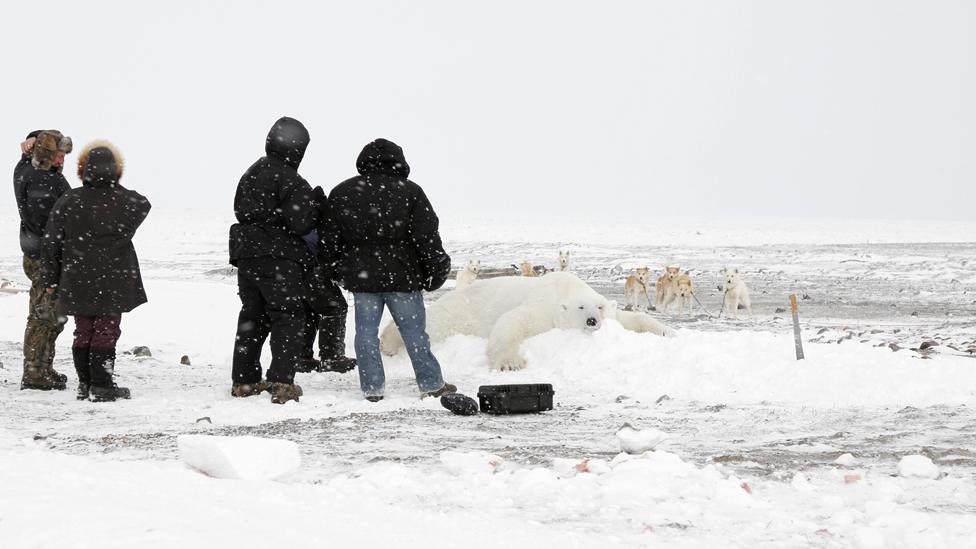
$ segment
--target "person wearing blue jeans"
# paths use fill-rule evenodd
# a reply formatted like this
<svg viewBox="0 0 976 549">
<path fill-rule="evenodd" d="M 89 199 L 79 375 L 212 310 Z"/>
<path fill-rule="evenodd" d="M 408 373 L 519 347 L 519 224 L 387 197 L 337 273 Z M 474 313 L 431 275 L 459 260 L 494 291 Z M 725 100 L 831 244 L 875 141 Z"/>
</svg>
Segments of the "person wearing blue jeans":
<svg viewBox="0 0 976 549">
<path fill-rule="evenodd" d="M 388 293 L 354 293 L 355 305 L 355 346 L 361 387 L 366 397 L 382 397 L 385 386 L 385 376 L 380 351 L 378 332 L 384 305 L 389 309 L 405 343 L 421 393 L 434 393 L 445 385 L 439 363 L 431 351 L 426 326 L 424 302 L 420 292 L 392 292 Z"/>
<path fill-rule="evenodd" d="M 389 309 L 400 331 L 412 363 L 421 396 L 440 396 L 458 391 L 455 386 L 444 381 L 439 364 L 430 349 L 422 291 L 434 291 L 443 285 L 450 273 L 450 258 L 443 248 L 438 229 L 439 221 L 426 195 L 419 185 L 408 179 L 409 167 L 399 146 L 385 139 L 377 139 L 365 146 L 357 161 L 358 176 L 341 183 L 332 190 L 321 214 L 323 219 L 319 231 L 319 264 L 326 275 L 354 294 L 356 331 L 355 344 L 361 387 L 366 399 L 374 402 L 383 399 L 385 383 L 378 333 L 384 307 Z"/>
</svg>

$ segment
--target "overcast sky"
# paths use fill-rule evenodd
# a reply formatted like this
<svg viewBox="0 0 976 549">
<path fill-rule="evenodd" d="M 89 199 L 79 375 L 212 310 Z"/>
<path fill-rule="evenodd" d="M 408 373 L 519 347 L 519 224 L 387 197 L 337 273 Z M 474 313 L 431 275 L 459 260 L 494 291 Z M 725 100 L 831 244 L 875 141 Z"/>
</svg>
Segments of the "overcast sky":
<svg viewBox="0 0 976 549">
<path fill-rule="evenodd" d="M 60 128 L 81 144 L 98 136 L 115 141 L 127 155 L 128 173 L 122 182 L 145 193 L 156 205 L 230 209 L 239 175 L 262 153 L 266 130 L 282 114 L 305 122 L 313 139 L 300 171 L 312 184 L 329 188 L 355 173 L 354 161 L 363 144 L 380 135 L 403 145 L 415 180 L 425 188 L 438 211 L 477 214 L 546 212 L 587 219 L 616 215 L 973 218 L 976 179 L 976 2 L 905 1 L 625 2 L 424 2 L 212 2 L 171 0 L 164 2 L 4 2 L 0 12 L 0 61 L 2 65 L 0 147 L 12 170 L 19 141 L 32 128 Z M 12 192 L 0 194 L 0 206 L 13 207 Z"/>
</svg>

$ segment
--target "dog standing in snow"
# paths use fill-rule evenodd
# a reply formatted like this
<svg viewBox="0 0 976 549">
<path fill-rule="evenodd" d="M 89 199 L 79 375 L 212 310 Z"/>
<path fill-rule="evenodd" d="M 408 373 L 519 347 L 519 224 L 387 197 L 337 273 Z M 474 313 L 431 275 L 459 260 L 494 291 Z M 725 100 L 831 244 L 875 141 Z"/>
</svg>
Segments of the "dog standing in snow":
<svg viewBox="0 0 976 549">
<path fill-rule="evenodd" d="M 559 271 L 565 272 L 570 270 L 570 251 L 559 250 Z"/>
<path fill-rule="evenodd" d="M 725 312 L 733 318 L 737 318 L 737 311 L 740 304 L 744 306 L 748 313 L 750 318 L 752 317 L 751 308 L 751 302 L 748 288 L 739 273 L 737 268 L 731 269 L 727 267 L 720 271 L 723 275 L 725 280 L 723 310 Z"/>
<path fill-rule="evenodd" d="M 640 301 L 643 301 L 645 310 L 649 308 L 650 304 L 647 288 L 650 275 L 650 269 L 645 267 L 635 269 L 635 274 L 630 276 L 626 279 L 624 291 L 627 310 L 639 310 Z"/>
<path fill-rule="evenodd" d="M 691 316 L 692 310 L 692 301 L 694 297 L 694 290 L 691 278 L 686 274 L 680 274 L 677 278 L 674 284 L 673 289 L 666 297 L 664 303 L 660 309 L 660 312 L 666 312 L 672 303 L 678 301 L 678 312 L 687 311 L 688 316 Z"/>
<path fill-rule="evenodd" d="M 475 280 L 480 272 L 480 260 L 469 260 L 465 268 L 461 270 L 459 270 L 456 276 L 456 284 L 455 288 L 461 288 L 470 284 Z"/>
<path fill-rule="evenodd" d="M 538 273 L 534 269 L 532 263 L 528 261 L 522 261 L 520 268 L 521 272 L 521 276 L 530 277 L 539 277 Z"/>
<path fill-rule="evenodd" d="M 656 281 L 656 291 L 655 306 L 663 312 L 674 299 L 673 297 L 677 290 L 677 280 L 681 273 L 680 267 L 674 266 L 667 266 L 664 274 Z"/>
</svg>

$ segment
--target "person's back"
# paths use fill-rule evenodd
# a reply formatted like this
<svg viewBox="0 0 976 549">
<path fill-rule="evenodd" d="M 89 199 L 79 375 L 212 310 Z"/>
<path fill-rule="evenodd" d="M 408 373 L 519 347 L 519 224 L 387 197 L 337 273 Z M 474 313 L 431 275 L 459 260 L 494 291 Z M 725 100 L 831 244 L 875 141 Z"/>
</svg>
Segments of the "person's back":
<svg viewBox="0 0 976 549">
<path fill-rule="evenodd" d="M 377 139 L 364 148 L 357 161 L 358 176 L 348 179 L 334 188 L 329 197 L 337 235 L 323 231 L 322 252 L 326 263 L 334 264 L 335 274 L 347 290 L 354 292 L 413 292 L 436 289 L 446 281 L 450 268 L 450 258 L 443 249 L 439 234 L 439 221 L 427 197 L 419 185 L 408 179 L 410 169 L 400 147 L 384 139 Z"/>
<path fill-rule="evenodd" d="M 301 237 L 314 229 L 318 220 L 318 210 L 311 188 L 297 171 L 309 142 L 308 133 L 298 121 L 286 117 L 279 120 L 271 130 L 266 140 L 266 155 L 257 160 L 241 177 L 234 197 L 234 212 L 238 223 L 232 226 L 230 238 L 230 262 L 236 266 L 239 260 L 267 257 L 286 259 L 308 265 L 313 258 Z"/>
</svg>

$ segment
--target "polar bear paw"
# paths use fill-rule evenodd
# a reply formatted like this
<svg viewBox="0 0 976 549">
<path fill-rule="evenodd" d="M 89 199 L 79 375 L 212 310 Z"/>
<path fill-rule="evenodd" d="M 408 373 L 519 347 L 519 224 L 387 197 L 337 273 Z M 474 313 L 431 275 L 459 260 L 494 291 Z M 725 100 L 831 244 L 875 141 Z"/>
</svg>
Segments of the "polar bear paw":
<svg viewBox="0 0 976 549">
<path fill-rule="evenodd" d="M 515 357 L 503 359 L 498 362 L 498 369 L 501 371 L 515 371 L 523 369 L 526 365 L 526 361 L 522 358 L 518 356 Z"/>
</svg>

